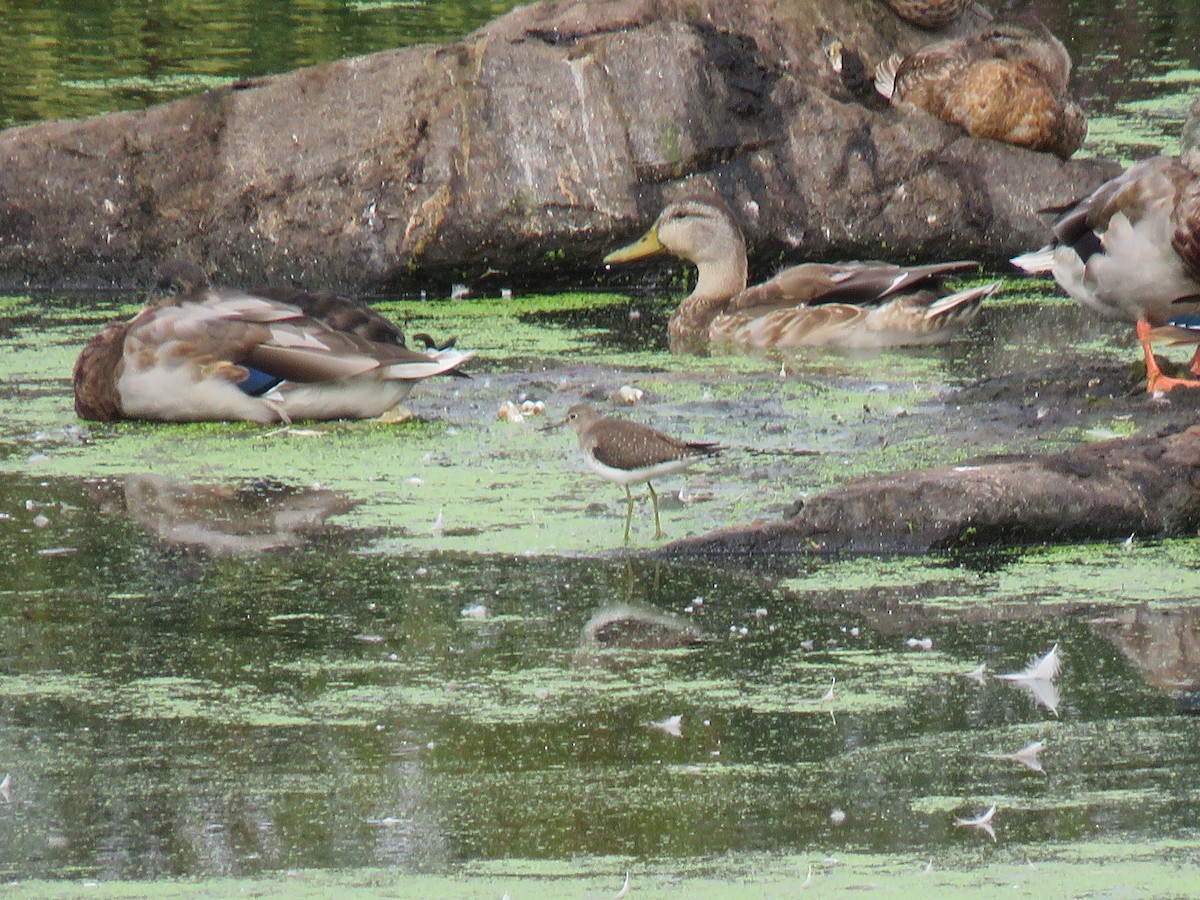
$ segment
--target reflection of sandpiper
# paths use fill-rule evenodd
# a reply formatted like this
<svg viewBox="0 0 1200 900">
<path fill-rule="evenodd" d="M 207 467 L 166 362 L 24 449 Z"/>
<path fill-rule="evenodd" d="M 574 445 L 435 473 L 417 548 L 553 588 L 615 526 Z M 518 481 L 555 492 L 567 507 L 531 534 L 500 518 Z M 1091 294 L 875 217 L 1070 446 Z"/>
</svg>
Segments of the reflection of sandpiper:
<svg viewBox="0 0 1200 900">
<path fill-rule="evenodd" d="M 93 483 L 92 492 L 108 512 L 123 512 L 145 530 L 170 543 L 202 547 L 216 555 L 243 555 L 304 544 L 308 535 L 319 530 L 329 517 L 348 511 L 357 503 L 341 493 L 323 489 L 304 489 L 275 482 L 198 484 L 154 474 L 130 474 L 122 482 L 106 480 Z"/>
<path fill-rule="evenodd" d="M 621 419 L 602 417 L 596 409 L 588 404 L 577 404 L 569 409 L 565 421 L 578 436 L 580 448 L 589 466 L 605 480 L 624 486 L 627 494 L 627 510 L 623 541 L 629 541 L 633 502 L 630 484 L 646 483 L 652 499 L 657 539 L 663 537 L 657 495 L 650 483 L 652 478 L 683 471 L 696 462 L 719 453 L 720 449 L 715 443 L 682 441 L 642 424 Z"/>
<path fill-rule="evenodd" d="M 680 617 L 642 603 L 621 602 L 605 606 L 597 610 L 582 627 L 574 657 L 575 665 L 582 667 L 597 666 L 608 669 L 618 669 L 643 664 L 646 657 L 659 652 L 698 644 L 706 640 L 706 636 Z"/>
</svg>

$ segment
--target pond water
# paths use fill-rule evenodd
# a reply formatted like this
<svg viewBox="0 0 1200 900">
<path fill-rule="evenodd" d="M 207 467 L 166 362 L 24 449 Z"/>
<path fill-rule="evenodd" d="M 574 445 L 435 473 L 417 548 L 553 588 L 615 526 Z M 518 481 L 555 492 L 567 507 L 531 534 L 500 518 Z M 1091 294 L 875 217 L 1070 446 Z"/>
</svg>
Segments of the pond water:
<svg viewBox="0 0 1200 900">
<path fill-rule="evenodd" d="M 602 403 L 625 382 L 647 392 L 628 415 L 684 437 L 719 440 L 729 448 L 719 462 L 659 485 L 670 538 L 784 513 L 800 496 L 857 475 L 1007 451 L 1048 449 L 1194 422 L 1200 398 L 1150 404 L 1121 367 L 1136 355 L 1128 330 L 1096 322 L 1048 286 L 1008 288 L 962 339 L 940 349 L 856 357 L 817 353 L 783 359 L 671 357 L 660 340 L 672 298 L 589 295 L 520 298 L 514 303 L 381 303 L 412 332 L 456 333 L 478 353 L 471 380 L 424 383 L 412 399 L 420 420 L 397 426 L 347 422 L 281 432 L 252 426 L 83 425 L 73 416 L 68 373 L 84 340 L 138 297 L 0 298 L 0 627 L 0 879 L 35 895 L 143 879 L 129 891 L 428 896 L 614 896 L 628 871 L 635 894 L 694 896 L 879 888 L 893 895 L 1136 893 L 1185 896 L 1200 882 L 1200 562 L 1193 539 L 921 559 L 782 560 L 763 573 L 670 566 L 641 555 L 654 547 L 644 495 L 639 495 L 630 553 L 619 545 L 624 495 L 586 473 L 568 433 L 495 418 L 502 400 L 546 399 L 552 418 L 583 397 Z M 297 2 L 287 3 L 9 3 L 0 42 L 0 122 L 13 123 L 143 105 L 225 80 L 469 31 L 511 3 Z M 1033 4 L 1070 45 L 1096 118 L 1092 138 L 1135 156 L 1170 144 L 1200 68 L 1196 4 Z M 997 678 L 1058 647 L 1062 673 L 1038 693 Z M 992 831 L 955 824 L 995 808 Z M 1034 765 L 1010 757 L 1036 740 L 1045 744 Z"/>
<path fill-rule="evenodd" d="M 501 399 L 546 398 L 552 414 L 630 381 L 647 391 L 632 417 L 730 446 L 719 465 L 662 483 L 665 528 L 674 538 L 782 511 L 801 493 L 855 473 L 963 458 L 998 447 L 1055 447 L 1195 416 L 1184 400 L 1165 408 L 1123 391 L 1045 416 L 1036 396 L 985 402 L 951 390 L 1062 364 L 1073 379 L 1131 356 L 1125 329 L 1103 327 L 1045 290 L 1011 294 L 959 341 L 934 351 L 851 358 L 821 353 L 778 359 L 673 357 L 655 345 L 670 301 L 602 295 L 526 299 L 510 305 L 397 302 L 383 307 L 413 329 L 470 333 L 484 352 L 471 382 L 425 382 L 412 400 L 423 421 L 396 426 L 349 422 L 283 432 L 252 426 L 83 426 L 73 417 L 67 372 L 84 338 L 134 298 L 13 298 L 0 313 L 0 385 L 9 411 L 0 424 L 0 558 L 7 573 L 0 605 L 0 779 L 0 876 L 38 894 L 60 879 L 116 885 L 122 880 L 265 879 L 282 893 L 372 892 L 400 877 L 422 896 L 612 896 L 628 871 L 639 890 L 689 896 L 744 887 L 787 894 L 811 878 L 833 890 L 878 883 L 901 893 L 1019 884 L 1028 891 L 1070 894 L 1104 863 L 1103 885 L 1179 889 L 1199 848 L 1200 569 L 1193 541 L 1148 542 L 926 559 L 781 560 L 772 576 L 674 566 L 619 552 L 623 495 L 585 474 L 569 434 L 494 418 Z M 998 678 L 1057 646 L 1064 665 L 1053 689 L 1038 694 Z M 651 549 L 649 512 L 639 500 L 632 549 Z M 954 824 L 995 806 L 994 833 Z M 1045 745 L 1033 768 L 1007 756 L 1038 740 Z"/>
</svg>

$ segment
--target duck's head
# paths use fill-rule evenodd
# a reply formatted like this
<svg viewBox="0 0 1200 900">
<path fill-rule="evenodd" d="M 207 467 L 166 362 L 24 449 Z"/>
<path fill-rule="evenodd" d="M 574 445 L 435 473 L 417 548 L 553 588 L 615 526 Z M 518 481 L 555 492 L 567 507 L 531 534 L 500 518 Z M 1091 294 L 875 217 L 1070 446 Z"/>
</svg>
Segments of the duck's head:
<svg viewBox="0 0 1200 900">
<path fill-rule="evenodd" d="M 627 262 L 655 254 L 666 252 L 694 263 L 698 269 L 698 282 L 693 295 L 722 295 L 727 298 L 746 289 L 746 249 L 742 232 L 727 207 L 715 200 L 688 199 L 672 203 L 663 210 L 649 231 L 634 243 L 608 254 L 603 261 L 607 264 Z"/>
<path fill-rule="evenodd" d="M 979 37 L 981 42 L 995 58 L 1030 66 L 1038 71 L 1056 93 L 1063 93 L 1067 91 L 1071 68 L 1071 61 L 1065 47 L 1042 22 L 1028 17 L 1019 23 L 999 23 L 981 33 Z"/>
<path fill-rule="evenodd" d="M 197 296 L 209 287 L 209 279 L 203 268 L 192 260 L 173 260 L 161 266 L 155 275 L 155 283 L 147 298 L 147 306 L 166 306 L 178 303 L 184 299 Z"/>
</svg>

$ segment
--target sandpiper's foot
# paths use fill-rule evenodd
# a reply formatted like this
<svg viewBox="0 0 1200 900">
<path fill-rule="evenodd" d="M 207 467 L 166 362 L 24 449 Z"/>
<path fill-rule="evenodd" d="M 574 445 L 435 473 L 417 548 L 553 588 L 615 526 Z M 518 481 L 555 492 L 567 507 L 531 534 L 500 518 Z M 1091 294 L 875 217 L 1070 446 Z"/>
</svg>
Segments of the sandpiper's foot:
<svg viewBox="0 0 1200 900">
<path fill-rule="evenodd" d="M 654 514 L 656 532 L 655 533 L 655 540 L 660 540 L 665 536 L 661 526 L 657 493 L 654 490 L 650 482 L 647 480 L 647 487 L 651 495 Z"/>
</svg>

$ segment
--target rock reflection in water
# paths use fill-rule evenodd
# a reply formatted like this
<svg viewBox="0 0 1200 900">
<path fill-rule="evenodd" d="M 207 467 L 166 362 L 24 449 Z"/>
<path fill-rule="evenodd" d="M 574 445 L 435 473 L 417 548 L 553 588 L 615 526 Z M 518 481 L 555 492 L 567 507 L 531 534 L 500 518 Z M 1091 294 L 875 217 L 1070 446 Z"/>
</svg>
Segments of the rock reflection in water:
<svg viewBox="0 0 1200 900">
<path fill-rule="evenodd" d="M 1200 708 L 1200 610 L 1193 608 L 1155 608 L 1141 606 L 1118 611 L 1100 625 L 1100 629 L 1131 662 L 1146 683 L 1170 696 L 1182 699 L 1192 708 Z"/>
<path fill-rule="evenodd" d="M 166 542 L 202 548 L 217 556 L 246 555 L 300 545 L 323 528 L 330 517 L 351 510 L 358 502 L 340 493 L 322 488 L 304 488 L 271 480 L 259 480 L 242 483 L 197 483 L 155 474 L 130 474 L 121 479 L 106 479 L 90 484 L 91 493 L 106 513 L 125 516 Z"/>
</svg>

